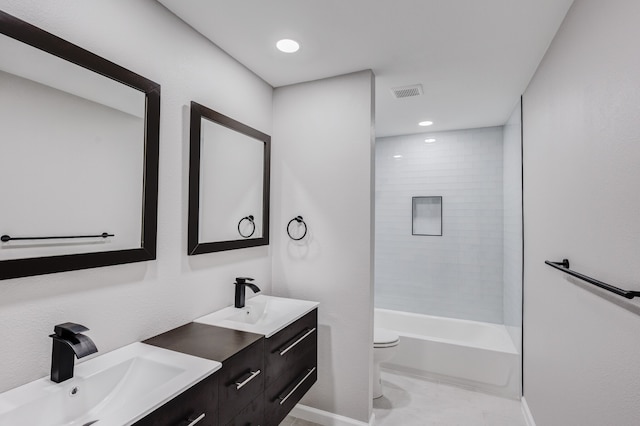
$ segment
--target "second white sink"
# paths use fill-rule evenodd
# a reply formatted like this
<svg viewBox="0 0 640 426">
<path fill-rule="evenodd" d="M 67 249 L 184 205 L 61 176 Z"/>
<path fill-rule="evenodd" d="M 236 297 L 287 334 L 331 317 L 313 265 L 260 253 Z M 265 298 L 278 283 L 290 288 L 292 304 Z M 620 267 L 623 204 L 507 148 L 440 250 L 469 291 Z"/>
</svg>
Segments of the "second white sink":
<svg viewBox="0 0 640 426">
<path fill-rule="evenodd" d="M 303 316 L 317 306 L 318 302 L 262 295 L 258 295 L 246 301 L 244 308 L 237 308 L 230 306 L 197 319 L 193 321 L 221 327 L 228 328 L 265 335 L 268 338 Z"/>
</svg>

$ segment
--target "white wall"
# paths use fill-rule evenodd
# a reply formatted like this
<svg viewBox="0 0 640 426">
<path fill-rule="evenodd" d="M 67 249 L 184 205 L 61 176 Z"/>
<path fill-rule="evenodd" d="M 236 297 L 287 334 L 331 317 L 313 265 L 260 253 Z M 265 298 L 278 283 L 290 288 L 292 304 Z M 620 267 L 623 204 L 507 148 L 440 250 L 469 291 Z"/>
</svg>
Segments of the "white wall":
<svg viewBox="0 0 640 426">
<path fill-rule="evenodd" d="M 504 214 L 503 233 L 503 251 L 504 255 L 503 270 L 503 284 L 504 288 L 503 301 L 503 310 L 504 322 L 517 350 L 521 353 L 522 331 L 522 268 L 523 264 L 522 227 L 522 165 L 521 102 L 519 101 L 504 127 L 503 158 L 503 210 Z"/>
<path fill-rule="evenodd" d="M 640 133 L 637 126 L 640 113 L 640 57 L 638 53 L 640 2 L 633 0 L 579 0 L 574 3 L 551 46 L 524 95 L 524 220 L 525 226 L 524 393 L 537 425 L 635 425 L 640 417 L 640 370 L 638 366 L 640 317 L 572 283 L 564 274 L 545 265 L 543 261 L 569 258 L 573 269 L 601 280 L 640 291 L 640 237 L 640 166 Z"/>
<path fill-rule="evenodd" d="M 376 226 L 375 291 L 377 307 L 426 314 L 498 323 L 502 323 L 503 295 L 503 201 L 502 197 L 503 141 L 502 127 L 485 128 L 381 138 L 376 141 Z M 443 196 L 443 236 L 412 236 L 412 196 Z M 427 137 L 436 139 L 435 143 L 424 143 Z M 400 159 L 393 155 L 404 155 Z"/>
<path fill-rule="evenodd" d="M 301 402 L 306 405 L 368 423 L 372 407 L 370 381 L 372 355 L 373 291 L 372 287 L 373 213 L 373 75 L 369 70 L 348 75 L 274 89 L 274 129 L 272 139 L 272 202 L 273 294 L 319 301 L 319 340 L 318 381 Z M 298 215 L 302 215 L 309 228 L 307 237 L 298 243 L 289 239 L 285 230 L 288 221 Z"/>
<path fill-rule="evenodd" d="M 147 338 L 231 303 L 233 299 L 233 277 L 251 275 L 266 292 L 270 292 L 271 256 L 267 247 L 186 257 L 186 240 L 189 102 L 194 100 L 268 134 L 272 123 L 272 88 L 194 31 L 154 1 L 140 0 L 72 0 L 61 2 L 14 0 L 0 0 L 1 9 L 161 84 L 161 113 L 158 246 L 157 261 L 0 281 L 0 335 L 3 339 L 0 354 L 0 392 L 49 374 L 51 343 L 49 336 L 55 324 L 67 321 L 78 322 L 90 328 L 88 334 L 103 353 L 132 342 Z M 15 180 L 29 179 L 29 174 Z"/>
</svg>

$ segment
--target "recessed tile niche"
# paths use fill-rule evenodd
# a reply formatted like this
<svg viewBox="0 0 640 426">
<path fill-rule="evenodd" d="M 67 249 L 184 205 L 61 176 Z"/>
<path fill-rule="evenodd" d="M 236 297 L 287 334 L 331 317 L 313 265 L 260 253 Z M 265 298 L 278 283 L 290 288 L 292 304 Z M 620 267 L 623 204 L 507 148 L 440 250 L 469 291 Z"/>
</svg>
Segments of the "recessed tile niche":
<svg viewBox="0 0 640 426">
<path fill-rule="evenodd" d="M 442 196 L 423 196 L 419 197 L 412 197 L 412 235 L 433 236 L 442 236 Z"/>
</svg>

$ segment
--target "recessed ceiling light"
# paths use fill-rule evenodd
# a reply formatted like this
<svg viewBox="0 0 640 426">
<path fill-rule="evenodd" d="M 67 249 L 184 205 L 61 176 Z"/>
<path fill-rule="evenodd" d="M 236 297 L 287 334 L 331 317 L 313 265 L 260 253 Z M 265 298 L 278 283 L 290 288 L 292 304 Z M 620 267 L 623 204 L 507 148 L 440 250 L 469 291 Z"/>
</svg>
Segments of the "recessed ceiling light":
<svg viewBox="0 0 640 426">
<path fill-rule="evenodd" d="M 421 121 L 423 122 L 418 122 L 419 126 L 430 126 L 434 124 L 432 121 Z"/>
<path fill-rule="evenodd" d="M 398 159 L 402 158 L 403 156 L 399 154 L 395 155 L 394 154 L 393 158 Z"/>
<path fill-rule="evenodd" d="M 294 40 L 288 39 L 281 39 L 283 40 L 279 40 L 276 44 L 276 47 L 281 51 L 285 53 L 293 53 L 298 51 L 300 47 L 299 43 Z"/>
<path fill-rule="evenodd" d="M 429 138 L 424 140 L 426 141 L 424 142 L 428 143 L 432 143 L 436 142 L 436 139 L 434 138 Z"/>
</svg>

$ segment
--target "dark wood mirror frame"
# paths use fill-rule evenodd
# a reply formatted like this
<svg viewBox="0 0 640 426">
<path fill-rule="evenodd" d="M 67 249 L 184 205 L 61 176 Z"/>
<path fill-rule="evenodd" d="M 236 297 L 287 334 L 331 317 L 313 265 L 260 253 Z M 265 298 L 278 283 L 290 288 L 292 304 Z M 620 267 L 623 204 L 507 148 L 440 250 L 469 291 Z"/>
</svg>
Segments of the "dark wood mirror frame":
<svg viewBox="0 0 640 426">
<path fill-rule="evenodd" d="M 0 10 L 0 33 L 70 62 L 143 92 L 146 96 L 146 113 L 145 122 L 143 188 L 142 231 L 140 247 L 130 249 L 28 258 L 12 259 L 0 261 L 0 279 L 6 279 L 129 263 L 156 259 L 159 144 L 160 106 L 160 85 L 69 42 Z"/>
<path fill-rule="evenodd" d="M 189 173 L 189 201 L 188 224 L 188 255 L 192 255 L 266 245 L 269 245 L 269 226 L 270 150 L 271 137 L 257 130 L 195 102 L 191 102 L 190 123 L 190 150 Z M 201 119 L 204 118 L 264 143 L 263 160 L 262 223 L 262 234 L 260 238 L 205 242 L 199 241 L 200 176 L 201 154 Z"/>
</svg>

